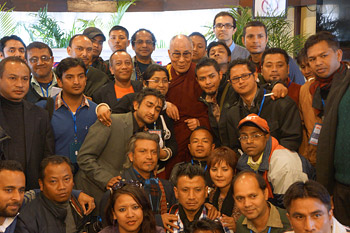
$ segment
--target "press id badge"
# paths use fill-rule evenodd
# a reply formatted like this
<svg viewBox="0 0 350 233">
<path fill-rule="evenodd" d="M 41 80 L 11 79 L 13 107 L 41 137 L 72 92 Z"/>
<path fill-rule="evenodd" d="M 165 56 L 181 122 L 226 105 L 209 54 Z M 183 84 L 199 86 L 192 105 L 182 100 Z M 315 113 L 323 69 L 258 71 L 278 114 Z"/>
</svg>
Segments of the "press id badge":
<svg viewBox="0 0 350 233">
<path fill-rule="evenodd" d="M 158 129 L 149 129 L 148 132 L 153 134 L 157 134 L 159 136 L 160 140 L 159 142 L 160 148 L 163 148 L 164 145 L 162 137 L 162 130 Z"/>
<path fill-rule="evenodd" d="M 69 157 L 72 163 L 77 163 L 77 159 L 78 151 L 80 150 L 81 144 L 80 142 L 74 142 L 70 144 L 69 153 Z"/>
<path fill-rule="evenodd" d="M 318 123 L 315 123 L 315 125 L 313 129 L 312 133 L 310 137 L 309 144 L 316 146 L 318 145 L 318 141 L 320 133 L 322 128 L 322 124 Z"/>
</svg>

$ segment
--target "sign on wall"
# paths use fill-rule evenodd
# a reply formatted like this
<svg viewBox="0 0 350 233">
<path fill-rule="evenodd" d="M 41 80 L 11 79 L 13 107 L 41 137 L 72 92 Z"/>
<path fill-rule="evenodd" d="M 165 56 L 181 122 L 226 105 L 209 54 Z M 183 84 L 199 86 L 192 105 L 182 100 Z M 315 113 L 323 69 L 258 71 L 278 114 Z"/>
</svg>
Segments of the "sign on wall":
<svg viewBox="0 0 350 233">
<path fill-rule="evenodd" d="M 286 12 L 288 4 L 287 5 L 287 0 L 253 0 L 253 17 L 258 17 L 256 16 L 263 17 L 274 17 L 279 16 L 284 13 Z"/>
</svg>

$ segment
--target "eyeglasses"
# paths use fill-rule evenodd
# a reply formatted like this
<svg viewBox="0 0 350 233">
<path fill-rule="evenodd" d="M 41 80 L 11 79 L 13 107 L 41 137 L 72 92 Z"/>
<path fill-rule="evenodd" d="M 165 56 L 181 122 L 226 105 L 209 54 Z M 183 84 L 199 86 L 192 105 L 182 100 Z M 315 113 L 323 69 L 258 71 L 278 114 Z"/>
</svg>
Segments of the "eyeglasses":
<svg viewBox="0 0 350 233">
<path fill-rule="evenodd" d="M 48 62 L 50 61 L 52 57 L 50 56 L 51 57 L 44 55 L 39 58 L 40 57 L 33 57 L 29 59 L 29 62 L 32 63 L 36 63 L 40 60 L 39 59 L 43 62 Z"/>
<path fill-rule="evenodd" d="M 261 137 L 265 135 L 263 134 L 262 134 L 256 133 L 258 134 L 249 135 L 251 136 L 247 135 L 241 136 L 238 138 L 241 142 L 244 141 L 242 142 L 247 142 L 249 138 L 253 141 L 256 139 L 260 138 Z"/>
<path fill-rule="evenodd" d="M 156 79 L 152 80 L 146 80 L 149 82 L 154 82 L 156 84 L 162 83 L 163 84 L 167 84 L 170 82 L 166 79 Z"/>
<path fill-rule="evenodd" d="M 149 40 L 144 41 L 142 40 L 138 40 L 134 41 L 135 44 L 140 45 L 141 45 L 145 43 L 148 45 L 152 45 L 155 43 L 153 41 Z"/>
<path fill-rule="evenodd" d="M 241 76 L 230 79 L 230 81 L 233 85 L 234 84 L 239 82 L 239 79 L 246 80 L 254 73 L 250 73 L 248 74 L 242 74 Z"/>
<path fill-rule="evenodd" d="M 182 55 L 185 59 L 187 59 L 191 58 L 192 53 L 190 52 L 185 52 L 181 54 L 182 53 L 176 52 L 174 53 L 172 53 L 172 57 L 175 59 L 179 59 Z"/>
<path fill-rule="evenodd" d="M 222 29 L 224 27 L 226 28 L 224 29 L 229 29 L 233 28 L 233 25 L 228 23 L 224 24 L 219 23 L 215 25 L 214 26 L 214 30 L 215 28 Z"/>
</svg>

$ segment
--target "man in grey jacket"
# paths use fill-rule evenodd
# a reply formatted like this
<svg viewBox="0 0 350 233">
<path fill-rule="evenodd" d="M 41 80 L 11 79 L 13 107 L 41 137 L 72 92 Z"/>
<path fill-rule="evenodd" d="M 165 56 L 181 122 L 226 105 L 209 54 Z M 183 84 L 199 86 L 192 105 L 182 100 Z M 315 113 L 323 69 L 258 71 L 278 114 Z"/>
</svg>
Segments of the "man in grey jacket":
<svg viewBox="0 0 350 233">
<path fill-rule="evenodd" d="M 109 128 L 98 121 L 90 127 L 89 132 L 78 154 L 77 159 L 80 169 L 75 177 L 75 183 L 78 189 L 84 190 L 90 195 L 94 197 L 98 206 L 104 192 L 115 183 L 116 183 L 127 157 L 126 145 L 133 134 L 140 131 L 145 131 L 145 125 L 150 124 L 156 121 L 164 104 L 164 96 L 157 90 L 147 88 L 138 93 L 133 103 L 134 111 L 124 114 L 112 114 L 111 117 L 113 123 Z"/>
</svg>

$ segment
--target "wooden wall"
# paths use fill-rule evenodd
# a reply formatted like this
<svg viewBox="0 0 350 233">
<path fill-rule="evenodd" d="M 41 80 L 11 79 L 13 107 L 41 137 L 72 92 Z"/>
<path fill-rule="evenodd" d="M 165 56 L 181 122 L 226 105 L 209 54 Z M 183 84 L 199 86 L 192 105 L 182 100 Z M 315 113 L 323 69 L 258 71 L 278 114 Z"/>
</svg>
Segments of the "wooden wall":
<svg viewBox="0 0 350 233">
<path fill-rule="evenodd" d="M 115 2 L 111 0 L 38 0 L 0 0 L 1 5 L 2 4 L 7 1 L 7 8 L 15 8 L 15 11 L 37 11 L 48 3 L 48 11 L 51 12 L 112 12 L 115 8 Z M 184 10 L 206 9 L 221 8 L 225 8 L 233 5 L 252 6 L 254 0 L 138 0 L 135 5 L 131 6 L 127 11 L 134 12 L 165 11 Z M 289 6 L 299 6 L 316 4 L 316 0 L 288 0 Z"/>
</svg>

